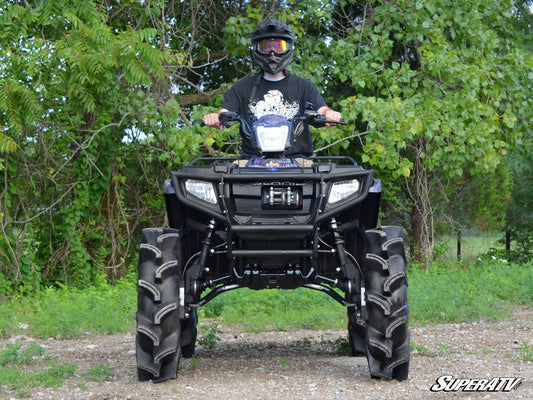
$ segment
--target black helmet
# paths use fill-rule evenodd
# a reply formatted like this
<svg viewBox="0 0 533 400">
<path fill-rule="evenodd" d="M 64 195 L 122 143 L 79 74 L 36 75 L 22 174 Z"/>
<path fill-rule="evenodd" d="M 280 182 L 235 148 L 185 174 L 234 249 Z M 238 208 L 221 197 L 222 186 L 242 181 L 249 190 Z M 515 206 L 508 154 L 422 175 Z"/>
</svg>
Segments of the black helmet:
<svg viewBox="0 0 533 400">
<path fill-rule="evenodd" d="M 267 18 L 256 27 L 252 33 L 250 50 L 254 61 L 263 71 L 271 74 L 275 74 L 285 69 L 292 60 L 294 52 L 294 36 L 293 32 L 289 26 L 276 18 Z"/>
</svg>

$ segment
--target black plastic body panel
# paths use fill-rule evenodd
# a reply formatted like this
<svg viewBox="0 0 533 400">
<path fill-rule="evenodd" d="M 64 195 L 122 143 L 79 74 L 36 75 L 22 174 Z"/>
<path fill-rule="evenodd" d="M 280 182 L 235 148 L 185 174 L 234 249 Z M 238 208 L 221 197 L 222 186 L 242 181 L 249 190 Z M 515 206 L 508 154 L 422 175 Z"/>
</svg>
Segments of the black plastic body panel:
<svg viewBox="0 0 533 400">
<path fill-rule="evenodd" d="M 249 223 L 249 216 L 257 219 L 255 223 L 272 218 L 279 219 L 287 218 L 286 223 L 307 223 L 318 224 L 349 208 L 353 207 L 364 200 L 367 195 L 372 184 L 373 171 L 364 169 L 356 165 L 331 165 L 327 168 L 322 168 L 327 172 L 320 172 L 319 165 L 313 168 L 287 168 L 274 171 L 258 168 L 240 168 L 232 163 L 224 168 L 216 165 L 206 166 L 189 166 L 177 171 L 172 172 L 172 185 L 180 202 L 188 207 L 196 209 L 221 222 L 233 224 Z M 303 203 L 301 209 L 292 210 L 265 210 L 261 205 L 261 191 L 263 186 L 297 186 L 302 189 Z M 334 205 L 328 204 L 327 199 L 332 183 L 349 179 L 360 179 L 361 188 L 357 196 L 352 196 Z M 191 179 L 211 182 L 219 199 L 218 204 L 211 204 L 198 199 L 191 195 L 185 190 L 184 183 L 186 179 Z"/>
<path fill-rule="evenodd" d="M 184 253 L 190 257 L 187 264 L 194 267 L 197 256 L 203 260 L 199 268 L 205 270 L 196 276 L 204 286 L 237 288 L 244 287 L 259 289 L 271 287 L 292 288 L 307 285 L 315 285 L 325 279 L 328 283 L 359 280 L 356 265 L 361 263 L 364 247 L 361 232 L 376 226 L 379 210 L 379 193 L 369 193 L 374 181 L 372 170 L 365 170 L 348 158 L 333 161 L 318 159 L 311 167 L 271 170 L 264 168 L 241 168 L 233 160 L 217 159 L 209 165 L 201 165 L 206 159 L 172 172 L 170 184 L 165 186 L 165 198 L 170 226 L 184 232 Z M 358 179 L 360 191 L 334 203 L 328 202 L 329 193 L 334 182 Z M 216 204 L 205 201 L 187 192 L 185 183 L 188 179 L 210 183 L 216 195 Z M 264 205 L 272 191 L 277 192 L 274 204 Z M 286 198 L 297 192 L 296 207 Z M 352 255 L 347 262 L 345 252 Z M 211 237 L 207 243 L 204 237 Z"/>
</svg>

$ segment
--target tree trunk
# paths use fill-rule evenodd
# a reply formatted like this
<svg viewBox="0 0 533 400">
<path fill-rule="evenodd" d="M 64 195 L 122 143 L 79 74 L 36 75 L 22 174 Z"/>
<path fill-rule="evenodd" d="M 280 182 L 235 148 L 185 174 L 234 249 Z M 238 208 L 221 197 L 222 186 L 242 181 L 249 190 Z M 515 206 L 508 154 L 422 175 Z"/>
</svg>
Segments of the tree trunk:
<svg viewBox="0 0 533 400">
<path fill-rule="evenodd" d="M 429 268 L 429 264 L 433 261 L 433 252 L 432 225 L 430 221 L 432 218 L 431 213 L 427 206 L 429 199 L 425 199 L 415 195 L 411 227 L 413 240 L 411 247 L 411 256 L 417 261 L 421 263 L 425 266 L 427 272 Z"/>
<path fill-rule="evenodd" d="M 433 209 L 430 194 L 429 180 L 426 167 L 423 160 L 420 156 L 425 149 L 425 144 L 422 138 L 417 142 L 415 164 L 412 175 L 408 182 L 408 187 L 409 193 L 414 203 L 412 214 L 412 234 L 413 240 L 411 246 L 411 257 L 424 265 L 427 272 L 429 268 L 429 264 L 433 261 L 434 234 L 433 219 Z"/>
</svg>

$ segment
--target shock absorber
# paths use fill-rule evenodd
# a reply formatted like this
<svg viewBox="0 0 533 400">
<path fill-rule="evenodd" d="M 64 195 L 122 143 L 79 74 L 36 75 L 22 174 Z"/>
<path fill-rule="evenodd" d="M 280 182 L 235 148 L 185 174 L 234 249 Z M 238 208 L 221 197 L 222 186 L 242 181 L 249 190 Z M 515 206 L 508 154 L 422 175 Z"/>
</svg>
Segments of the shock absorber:
<svg viewBox="0 0 533 400">
<path fill-rule="evenodd" d="M 215 220 L 212 218 L 208 225 L 207 231 L 203 241 L 197 261 L 187 270 L 186 276 L 189 288 L 188 293 L 194 300 L 198 299 L 202 292 L 206 287 L 202 282 L 202 278 L 207 267 L 206 264 L 210 253 L 213 240 L 213 236 L 215 229 Z"/>
<path fill-rule="evenodd" d="M 347 262 L 344 246 L 344 240 L 339 232 L 336 219 L 332 218 L 330 222 L 330 226 L 334 237 L 334 241 L 340 266 L 340 267 L 346 276 L 346 270 L 345 266 Z"/>
<path fill-rule="evenodd" d="M 199 258 L 197 263 L 202 267 L 202 271 L 206 267 L 206 263 L 211 249 L 212 239 L 214 233 L 215 227 L 215 220 L 211 219 L 208 225 L 206 236 L 202 242 L 202 246 Z"/>
<path fill-rule="evenodd" d="M 334 239 L 334 243 L 336 248 L 337 258 L 339 262 L 338 270 L 343 272 L 345 279 L 341 280 L 337 283 L 337 287 L 345 292 L 348 299 L 353 295 L 354 288 L 347 269 L 347 259 L 344 245 L 345 243 L 343 238 L 339 231 L 336 219 L 332 217 L 330 224 L 331 229 Z"/>
</svg>

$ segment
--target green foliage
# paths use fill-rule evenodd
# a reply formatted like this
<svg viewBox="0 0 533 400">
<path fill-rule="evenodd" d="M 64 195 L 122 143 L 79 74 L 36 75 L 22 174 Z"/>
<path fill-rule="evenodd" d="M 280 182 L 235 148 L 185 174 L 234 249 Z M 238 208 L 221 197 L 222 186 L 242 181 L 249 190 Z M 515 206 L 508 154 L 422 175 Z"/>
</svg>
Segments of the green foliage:
<svg viewBox="0 0 533 400">
<path fill-rule="evenodd" d="M 509 259 L 505 255 L 505 250 L 499 248 L 498 246 L 502 238 L 505 236 L 503 232 L 488 232 L 480 229 L 466 230 L 462 229 L 461 232 L 460 244 L 461 248 L 461 264 L 469 265 L 480 260 L 492 261 L 496 251 L 502 256 L 495 257 L 499 259 Z M 458 243 L 457 231 L 447 234 L 439 235 L 438 241 L 435 247 L 435 258 L 441 262 L 445 262 L 457 258 L 457 249 Z M 525 259 L 523 263 L 528 262 Z M 498 250 L 491 250 L 497 248 Z"/>
<path fill-rule="evenodd" d="M 448 260 L 432 266 L 429 273 L 415 266 L 408 270 L 409 280 L 409 297 L 411 320 L 415 323 L 422 324 L 440 322 L 460 322 L 486 318 L 497 320 L 510 314 L 512 304 L 533 304 L 533 264 L 513 265 L 490 258 L 470 267 Z M 245 331 L 262 331 L 266 329 L 288 330 L 301 328 L 320 329 L 343 329 L 346 325 L 346 311 L 327 296 L 304 289 L 299 289 L 294 291 L 270 291 L 256 292 L 245 290 L 231 292 L 217 298 L 200 311 L 200 316 L 218 318 L 222 323 L 237 324 Z"/>
<path fill-rule="evenodd" d="M 68 363 L 61 363 L 55 357 L 51 357 L 43 347 L 32 343 L 26 346 L 21 345 L 17 344 L 0 345 L 0 385 L 4 390 L 15 391 L 18 398 L 34 398 L 33 389 L 37 387 L 60 387 L 64 385 L 64 380 L 78 376 L 90 381 L 103 383 L 112 379 L 116 372 L 107 364 L 99 364 L 93 365 L 83 373 L 79 373 L 76 365 Z M 80 387 L 86 386 L 84 382 L 80 382 Z"/>
<path fill-rule="evenodd" d="M 533 59 L 522 43 L 522 33 L 513 26 L 519 16 L 513 1 L 478 0 L 474 2 L 434 1 L 365 2 L 353 0 L 340 2 L 324 1 L 306 5 L 305 11 L 299 1 L 289 1 L 275 13 L 282 19 L 289 21 L 297 36 L 295 61 L 289 68 L 295 73 L 308 78 L 322 88 L 329 103 L 340 109 L 351 125 L 342 129 L 324 130 L 317 134 L 316 147 L 325 149 L 330 154 L 354 152 L 364 164 L 376 167 L 381 178 L 387 180 L 385 186 L 394 188 L 390 197 L 398 195 L 400 183 L 409 195 L 408 203 L 422 212 L 412 218 L 419 226 L 413 228 L 413 234 L 424 231 L 419 224 L 429 225 L 440 216 L 449 218 L 449 203 L 470 210 L 474 222 L 486 221 L 493 227 L 502 224 L 510 184 L 503 159 L 520 141 L 531 124 L 531 82 Z M 248 18 L 243 14 L 228 19 L 225 36 L 232 49 L 242 48 L 253 25 L 269 11 L 257 5 L 250 5 L 247 10 Z M 421 246 L 431 246 L 431 237 L 415 237 L 414 241 Z M 484 185 L 488 180 L 495 185 Z"/>
<path fill-rule="evenodd" d="M 482 229 L 494 231 L 498 230 L 503 232 L 506 216 L 506 210 L 510 203 L 512 180 L 508 169 L 502 166 L 493 171 L 487 173 L 482 176 L 473 176 L 466 172 L 464 178 L 456 180 L 453 185 L 449 185 L 446 191 L 446 202 L 441 199 L 436 199 L 435 203 L 441 207 L 442 214 L 448 216 L 452 216 L 457 226 L 465 226 L 478 227 Z"/>
<path fill-rule="evenodd" d="M 337 79 L 353 87 L 353 93 L 342 102 L 343 113 L 350 120 L 358 121 L 359 130 L 368 131 L 363 148 L 362 162 L 376 166 L 379 170 L 390 170 L 392 179 L 402 178 L 418 214 L 413 215 L 413 239 L 418 245 L 417 253 L 431 255 L 432 221 L 438 220 L 438 216 L 450 217 L 446 212 L 451 204 L 462 210 L 466 208 L 474 221 L 485 221 L 492 226 L 501 225 L 510 185 L 505 171 L 493 172 L 505 168 L 504 157 L 517 144 L 531 122 L 531 115 L 524 111 L 531 108 L 531 55 L 516 44 L 520 37 L 513 27 L 513 3 L 480 0 L 473 3 L 445 1 L 368 3 L 365 7 L 367 19 L 362 18 L 345 30 L 345 37 L 331 45 L 333 55 L 340 65 L 354 65 L 349 69 L 336 68 L 333 72 Z M 448 194 L 465 192 L 467 185 L 468 195 L 457 198 Z"/>
<path fill-rule="evenodd" d="M 433 265 L 429 273 L 419 268 L 412 268 L 407 272 L 410 280 L 409 297 L 411 319 L 417 323 L 422 322 L 459 322 L 487 318 L 497 320 L 507 315 L 511 312 L 510 304 L 530 304 L 533 300 L 533 267 L 532 263 L 521 265 L 510 265 L 509 263 L 495 260 L 483 260 L 477 266 L 465 267 L 459 263 L 453 264 L 446 262 L 439 265 Z"/>
<path fill-rule="evenodd" d="M 211 349 L 216 348 L 221 339 L 219 335 L 223 332 L 219 328 L 218 324 L 216 323 L 202 327 L 202 331 L 205 334 L 198 338 L 198 344 L 206 348 Z"/>
<path fill-rule="evenodd" d="M 103 364 L 91 366 L 88 371 L 86 371 L 84 375 L 88 380 L 102 383 L 103 382 L 111 380 L 115 373 L 115 371 L 110 367 L 108 363 L 107 364 Z"/>
<path fill-rule="evenodd" d="M 522 360 L 526 362 L 533 362 L 533 346 L 524 341 L 520 345 L 520 349 L 519 353 Z"/>
<path fill-rule="evenodd" d="M 498 320 L 510 314 L 514 305 L 520 304 L 530 306 L 533 302 L 533 264 L 513 265 L 490 257 L 470 267 L 448 261 L 442 261 L 431 268 L 429 273 L 414 266 L 408 270 L 409 288 L 410 322 L 414 324 L 473 321 L 486 318 Z M 45 338 L 52 337 L 77 337 L 92 333 L 133 332 L 136 301 L 135 279 L 128 279 L 116 285 L 101 284 L 101 286 L 80 290 L 48 289 L 36 297 L 26 297 L 0 302 L 0 336 L 9 336 L 22 334 Z M 346 329 L 346 310 L 332 299 L 321 293 L 307 289 L 255 291 L 241 289 L 218 297 L 199 310 L 201 337 L 199 343 L 206 346 L 216 346 L 220 338 L 220 324 L 237 325 L 241 330 L 255 332 L 267 330 L 320 329 Z M 17 345 L 3 348 L 0 354 L 0 365 L 25 364 L 41 353 L 38 347 L 23 348 Z M 213 318 L 217 320 L 202 328 L 202 318 Z"/>
<path fill-rule="evenodd" d="M 342 356 L 351 356 L 352 352 L 352 348 L 350 343 L 348 339 L 344 339 L 340 338 L 342 339 L 337 339 L 334 343 L 335 354 Z"/>
<path fill-rule="evenodd" d="M 59 387 L 63 385 L 63 379 L 74 376 L 76 370 L 76 366 L 72 364 L 59 364 L 56 362 L 52 362 L 50 366 L 40 371 L 27 372 L 19 368 L 4 368 L 0 369 L 0 384 L 5 385 L 11 390 L 35 387 L 39 386 L 52 387 Z"/>
<path fill-rule="evenodd" d="M 45 368 L 35 368 L 31 371 L 28 367 L 36 367 L 40 362 L 45 351 L 41 346 L 32 344 L 24 348 L 20 344 L 0 346 L 0 386 L 4 386 L 11 390 L 16 390 L 19 397 L 32 397 L 31 388 L 39 386 L 52 387 L 61 387 L 64 379 L 74 376 L 77 368 L 74 364 L 61 364 L 54 360 L 50 360 Z"/>
<path fill-rule="evenodd" d="M 12 345 L 8 344 L 3 346 L 0 350 L 0 367 L 4 367 L 8 365 L 26 365 L 31 363 L 35 357 L 44 353 L 44 348 L 40 346 L 35 344 L 31 344 L 26 348 L 22 348 L 22 346 L 18 344 L 14 344 Z"/>
<path fill-rule="evenodd" d="M 39 292 L 45 286 L 89 287 L 105 273 L 110 282 L 123 276 L 134 259 L 140 228 L 164 224 L 161 184 L 170 171 L 196 156 L 238 154 L 237 130 L 200 130 L 193 125 L 203 114 L 220 106 L 224 92 L 234 81 L 256 70 L 248 55 L 249 34 L 259 20 L 273 14 L 290 23 L 297 37 L 295 59 L 290 70 L 309 79 L 320 87 L 330 105 L 341 110 L 349 126 L 315 132 L 316 146 L 328 154 L 349 154 L 377 169 L 387 191 L 386 197 L 402 204 L 398 214 L 408 215 L 421 193 L 430 193 L 430 209 L 445 210 L 447 195 L 465 190 L 479 194 L 470 209 L 477 220 L 487 220 L 487 215 L 499 215 L 489 222 L 501 224 L 502 200 L 508 194 L 506 174 L 496 174 L 503 187 L 481 185 L 520 141 L 531 122 L 531 82 L 533 59 L 529 47 L 530 28 L 511 0 L 462 2 L 445 1 L 305 1 L 241 2 L 179 1 L 153 0 L 140 7 L 133 1 L 122 1 L 105 8 L 100 1 L 0 1 L 0 277 L 0 297 Z M 419 181 L 419 176 L 431 176 L 431 182 Z M 391 215 L 395 204 L 390 201 L 387 212 Z"/>
<path fill-rule="evenodd" d="M 510 232 L 513 243 L 513 250 L 523 260 L 530 259 L 533 255 L 533 139 L 530 135 L 522 141 L 520 147 L 510 154 L 507 160 L 512 173 L 513 186 L 511 194 L 511 205 L 507 210 L 506 220 L 507 224 L 506 229 Z"/>
<path fill-rule="evenodd" d="M 1 294 L 38 290 L 42 277 L 48 282 L 59 282 L 74 286 L 90 285 L 106 266 L 110 279 L 115 279 L 124 273 L 131 237 L 128 217 L 122 200 L 132 184 L 114 178 L 118 175 L 127 176 L 127 168 L 133 166 L 136 182 L 139 177 L 138 154 L 128 159 L 124 139 L 124 129 L 139 130 L 141 120 L 157 125 L 158 108 L 145 93 L 158 81 L 168 79 L 163 66 L 184 57 L 155 45 L 159 33 L 156 28 L 134 29 L 127 27 L 119 28 L 109 25 L 98 2 L 75 2 L 64 0 L 40 2 L 25 7 L 11 2 L 1 1 L 0 32 L 2 74 L 0 80 L 0 147 L 3 155 L 0 161 L 0 170 L 4 171 L 0 185 L 0 226 L 2 249 L 0 253 L 0 271 L 8 285 L 0 289 Z"/>
<path fill-rule="evenodd" d="M 219 318 L 221 322 L 231 324 L 238 324 L 243 331 L 258 332 L 270 329 L 281 330 L 288 330 L 301 328 L 318 329 L 341 329 L 346 325 L 345 316 L 345 310 L 333 300 L 320 293 L 311 291 L 307 289 L 297 289 L 292 291 L 272 290 L 259 292 L 243 289 L 238 291 L 227 293 L 210 302 L 204 309 L 200 309 L 200 316 Z"/>
<path fill-rule="evenodd" d="M 411 340 L 410 343 L 410 347 L 413 352 L 413 350 L 417 351 L 418 354 L 425 355 L 429 354 L 430 350 L 426 347 L 422 345 L 417 344 L 414 340 Z"/>
<path fill-rule="evenodd" d="M 130 331 L 134 325 L 133 316 L 135 311 L 136 299 L 135 281 L 131 279 L 125 279 L 114 285 L 109 285 L 103 282 L 99 285 L 81 290 L 64 287 L 57 289 L 50 288 L 42 291 L 36 296 L 17 297 L 8 301 L 0 302 L 0 335 L 25 334 L 45 338 L 58 336 L 64 338 L 85 336 L 88 332 L 113 333 Z"/>
</svg>

